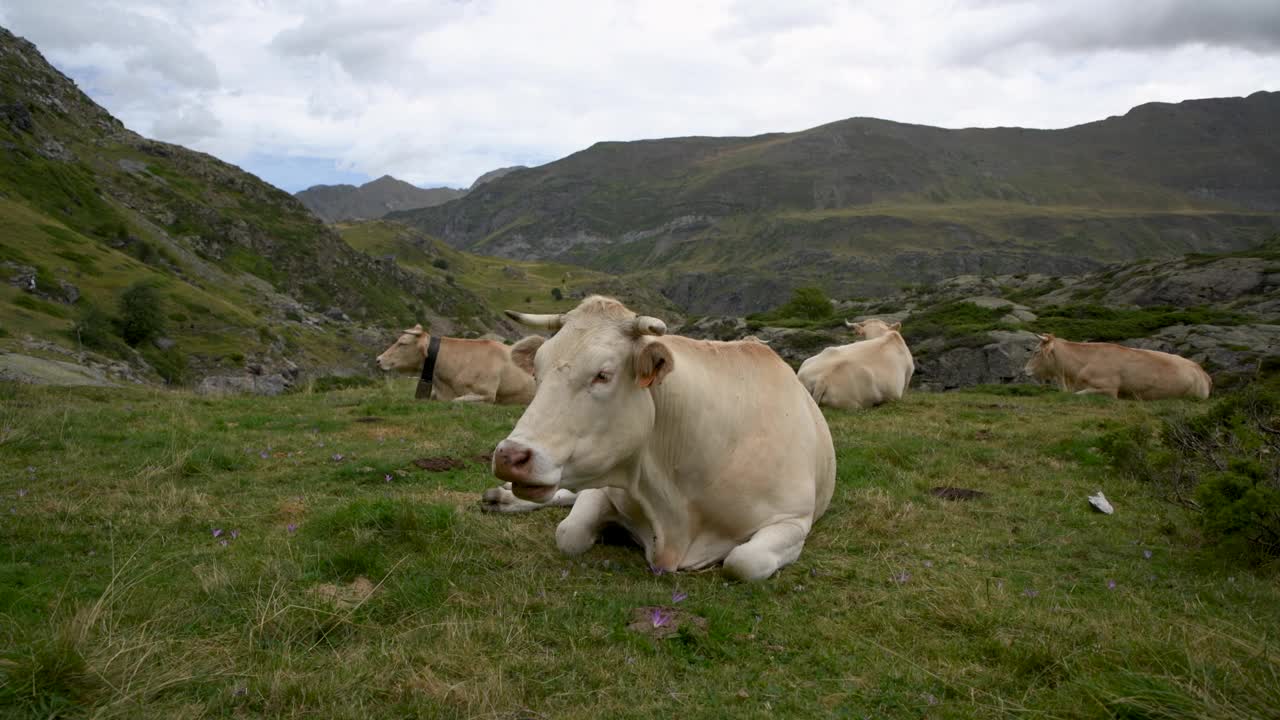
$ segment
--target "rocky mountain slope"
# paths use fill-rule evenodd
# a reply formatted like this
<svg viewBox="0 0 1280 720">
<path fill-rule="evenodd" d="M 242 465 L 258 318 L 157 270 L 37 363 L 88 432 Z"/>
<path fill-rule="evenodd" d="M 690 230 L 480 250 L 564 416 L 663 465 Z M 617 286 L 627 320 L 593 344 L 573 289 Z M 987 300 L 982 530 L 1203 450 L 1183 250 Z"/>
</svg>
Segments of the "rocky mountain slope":
<svg viewBox="0 0 1280 720">
<path fill-rule="evenodd" d="M 467 190 L 444 187 L 423 189 L 388 175 L 356 187 L 348 184 L 330 185 L 315 185 L 294 195 L 315 215 L 326 222 L 332 222 L 381 218 L 392 211 L 409 210 L 435 206 L 465 196 Z"/>
<path fill-rule="evenodd" d="M 942 390 L 979 384 L 1024 382 L 1022 369 L 1037 343 L 1036 333 L 1051 332 L 1068 340 L 1113 342 L 1179 354 L 1201 362 L 1220 388 L 1280 368 L 1280 238 L 1279 234 L 1258 247 L 1229 253 L 1191 254 L 1174 260 L 1119 263 L 1091 273 L 1061 277 L 1035 273 L 997 276 L 962 275 L 934 284 L 915 285 L 881 298 L 837 302 L 838 314 L 827 320 L 773 324 L 768 317 L 702 317 L 678 331 L 684 334 L 725 340 L 754 332 L 795 366 L 824 347 L 856 341 L 842 324 L 846 318 L 857 320 L 873 317 L 903 322 L 903 331 L 918 365 L 912 384 L 921 389 Z"/>
<path fill-rule="evenodd" d="M 102 380 L 225 378 L 233 385 L 279 389 L 304 373 L 365 367 L 393 329 L 417 319 L 444 331 L 506 328 L 477 295 L 439 278 L 415 273 L 354 250 L 293 197 L 216 158 L 132 133 L 44 60 L 34 45 L 0 28 L 0 318 L 0 351 L 76 364 Z M 112 340 L 114 351 L 90 347 L 75 330 L 90 307 L 114 315 L 124 290 L 139 284 L 154 286 L 167 328 L 164 335 L 130 348 Z"/>
<path fill-rule="evenodd" d="M 746 313 L 777 305 L 798 285 L 817 284 L 836 296 L 880 294 L 907 282 L 935 281 L 958 274 L 1081 273 L 1110 262 L 1248 247 L 1280 227 L 1280 93 L 1261 92 L 1245 97 L 1141 105 L 1122 116 L 1061 130 L 1006 128 L 950 130 L 858 117 L 799 132 L 743 138 L 692 137 L 633 142 L 603 142 L 555 162 L 503 176 L 451 204 L 391 215 L 461 248 L 510 258 L 555 260 L 613 272 L 643 272 L 675 302 L 695 312 Z"/>
</svg>

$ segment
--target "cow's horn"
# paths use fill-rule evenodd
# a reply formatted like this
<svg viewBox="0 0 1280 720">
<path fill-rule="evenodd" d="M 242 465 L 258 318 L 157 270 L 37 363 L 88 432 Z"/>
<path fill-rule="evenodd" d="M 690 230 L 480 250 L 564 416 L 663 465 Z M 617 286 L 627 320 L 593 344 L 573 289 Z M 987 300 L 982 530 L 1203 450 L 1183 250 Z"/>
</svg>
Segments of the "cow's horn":
<svg viewBox="0 0 1280 720">
<path fill-rule="evenodd" d="M 505 314 L 511 319 L 523 325 L 530 327 L 554 331 L 560 329 L 564 323 L 564 318 L 563 314 L 533 314 L 523 313 L 511 310 L 504 310 Z"/>
<path fill-rule="evenodd" d="M 666 326 L 664 322 L 657 318 L 649 316 L 637 316 L 634 323 L 635 331 L 637 335 L 653 335 L 660 336 L 666 334 Z"/>
<path fill-rule="evenodd" d="M 846 327 L 850 328 L 854 328 L 858 326 L 858 323 L 852 322 L 848 321 L 850 320 L 845 320 L 844 323 Z"/>
</svg>

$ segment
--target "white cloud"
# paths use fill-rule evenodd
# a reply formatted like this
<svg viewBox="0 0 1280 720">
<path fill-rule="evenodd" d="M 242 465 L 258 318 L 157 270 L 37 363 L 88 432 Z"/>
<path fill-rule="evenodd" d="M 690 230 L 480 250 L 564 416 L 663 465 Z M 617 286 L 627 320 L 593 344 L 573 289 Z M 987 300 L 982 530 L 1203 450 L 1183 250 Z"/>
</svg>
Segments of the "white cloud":
<svg viewBox="0 0 1280 720">
<path fill-rule="evenodd" d="M 372 3 L 354 0 L 228 0 L 221 2 L 0 0 L 0 22 L 37 43 L 46 55 L 134 129 L 248 164 L 273 180 L 263 157 L 308 159 L 277 181 L 296 184 L 297 167 L 312 167 L 315 158 L 331 158 L 335 166 L 374 177 L 387 173 L 421 184 L 466 185 L 492 167 L 550 161 L 598 141 L 699 134 L 747 134 L 800 129 L 856 115 L 954 127 L 980 125 L 1066 126 L 1123 112 L 1136 103 L 1280 89 L 1280 54 L 1275 0 L 1198 3 L 1179 1 L 1044 3 L 1009 0 L 939 3 L 922 0 L 893 2 L 685 0 L 496 0 Z"/>
</svg>

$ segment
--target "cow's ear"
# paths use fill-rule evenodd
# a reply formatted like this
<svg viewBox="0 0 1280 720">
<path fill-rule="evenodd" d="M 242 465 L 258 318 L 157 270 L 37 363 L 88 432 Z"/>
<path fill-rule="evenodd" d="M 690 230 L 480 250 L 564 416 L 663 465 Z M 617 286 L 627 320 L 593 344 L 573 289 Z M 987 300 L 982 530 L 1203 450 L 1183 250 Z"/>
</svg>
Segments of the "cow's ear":
<svg viewBox="0 0 1280 720">
<path fill-rule="evenodd" d="M 645 343 L 637 354 L 635 364 L 635 372 L 638 385 L 642 388 L 647 388 L 662 382 L 663 378 L 673 370 L 673 356 L 665 344 L 657 341 Z"/>
<path fill-rule="evenodd" d="M 519 368 L 530 375 L 534 375 L 534 359 L 538 350 L 546 340 L 543 336 L 527 336 L 516 343 L 511 347 L 511 357 L 514 364 Z"/>
<path fill-rule="evenodd" d="M 896 322 L 890 326 L 890 330 L 896 331 L 900 331 L 902 326 L 902 322 Z"/>
<path fill-rule="evenodd" d="M 1043 343 L 1048 343 L 1055 339 L 1054 335 L 1050 334 L 1040 334 L 1036 336 Z"/>
</svg>

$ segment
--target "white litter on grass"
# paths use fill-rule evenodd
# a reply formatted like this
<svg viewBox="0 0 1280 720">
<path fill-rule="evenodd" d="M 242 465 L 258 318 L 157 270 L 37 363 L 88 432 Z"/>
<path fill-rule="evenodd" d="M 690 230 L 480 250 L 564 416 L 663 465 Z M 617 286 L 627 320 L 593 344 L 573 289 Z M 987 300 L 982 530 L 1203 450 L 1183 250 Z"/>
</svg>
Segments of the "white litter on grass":
<svg viewBox="0 0 1280 720">
<path fill-rule="evenodd" d="M 1114 509 L 1105 496 L 1102 491 L 1098 491 L 1096 495 L 1088 496 L 1088 501 L 1093 508 L 1097 511 L 1109 515 L 1114 513 Z"/>
</svg>

